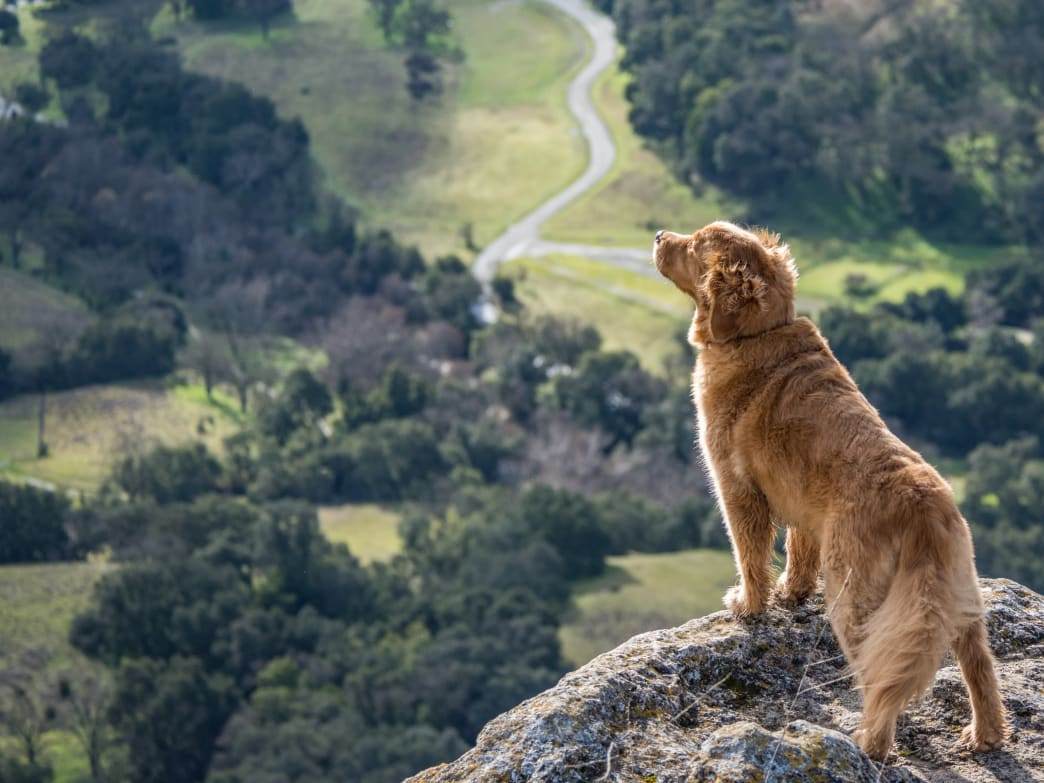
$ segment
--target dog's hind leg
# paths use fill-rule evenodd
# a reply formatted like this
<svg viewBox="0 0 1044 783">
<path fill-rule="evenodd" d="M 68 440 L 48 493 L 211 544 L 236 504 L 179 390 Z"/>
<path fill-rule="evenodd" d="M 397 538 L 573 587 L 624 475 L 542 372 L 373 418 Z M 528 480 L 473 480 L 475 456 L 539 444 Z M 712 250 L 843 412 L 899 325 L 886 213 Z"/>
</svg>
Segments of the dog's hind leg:
<svg viewBox="0 0 1044 783">
<path fill-rule="evenodd" d="M 788 527 L 786 537 L 786 546 L 787 560 L 786 567 L 777 581 L 776 596 L 779 602 L 787 606 L 793 606 L 803 601 L 816 590 L 820 561 L 820 551 L 819 542 L 815 534 L 808 530 Z"/>
<path fill-rule="evenodd" d="M 725 516 L 741 581 L 740 585 L 729 590 L 724 597 L 724 604 L 738 616 L 747 616 L 761 613 L 765 608 L 771 589 L 771 556 L 774 527 L 768 503 L 762 492 L 756 487 L 737 480 L 720 482 L 719 493 Z"/>
<path fill-rule="evenodd" d="M 972 708 L 972 723 L 962 731 L 961 743 L 975 751 L 985 751 L 999 747 L 1008 734 L 1005 712 L 1000 696 L 992 653 L 988 646 L 984 622 L 980 617 L 970 625 L 960 630 L 953 646 L 969 692 Z"/>
</svg>

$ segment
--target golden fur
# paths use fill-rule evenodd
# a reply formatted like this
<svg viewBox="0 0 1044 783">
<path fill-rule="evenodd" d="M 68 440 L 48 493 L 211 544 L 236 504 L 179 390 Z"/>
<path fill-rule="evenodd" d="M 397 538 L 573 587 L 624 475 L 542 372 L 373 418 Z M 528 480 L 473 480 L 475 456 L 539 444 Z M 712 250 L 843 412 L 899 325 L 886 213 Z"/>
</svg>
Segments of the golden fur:
<svg viewBox="0 0 1044 783">
<path fill-rule="evenodd" d="M 971 697 L 973 719 L 961 741 L 975 751 L 998 747 L 1007 735 L 1007 725 L 985 632 L 969 528 L 957 509 L 949 486 L 922 457 L 892 434 L 810 320 L 795 317 L 794 296 L 797 275 L 788 249 L 775 234 L 716 221 L 691 235 L 659 232 L 654 253 L 657 269 L 697 304 L 689 339 L 699 350 L 693 382 L 702 450 L 732 542 L 741 582 L 725 595 L 725 604 L 740 617 L 762 612 L 773 591 L 770 560 L 776 525 L 786 525 L 787 567 L 774 587 L 777 599 L 791 605 L 813 593 L 822 567 L 831 623 L 864 697 L 864 714 L 856 740 L 869 755 L 882 760 L 891 749 L 898 714 L 930 684 L 948 647 L 953 646 Z"/>
</svg>

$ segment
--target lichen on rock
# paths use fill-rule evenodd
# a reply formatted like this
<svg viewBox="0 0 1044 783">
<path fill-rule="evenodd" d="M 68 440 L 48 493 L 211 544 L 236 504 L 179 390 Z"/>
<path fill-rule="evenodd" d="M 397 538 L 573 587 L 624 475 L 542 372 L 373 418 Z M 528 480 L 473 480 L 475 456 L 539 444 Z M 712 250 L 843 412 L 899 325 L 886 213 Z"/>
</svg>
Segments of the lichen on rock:
<svg viewBox="0 0 1044 783">
<path fill-rule="evenodd" d="M 976 755 L 957 748 L 960 731 L 970 718 L 970 707 L 955 661 L 946 659 L 928 693 L 900 719 L 895 751 L 882 768 L 862 753 L 850 737 L 860 718 L 860 700 L 822 611 L 820 598 L 794 610 L 773 608 L 759 618 L 740 622 L 723 611 L 673 628 L 640 635 L 567 675 L 555 686 L 491 721 L 479 735 L 476 747 L 454 762 L 429 769 L 410 779 L 411 783 L 453 783 L 460 781 L 579 783 L 583 781 L 634 781 L 638 783 L 863 783 L 914 781 L 977 783 L 1044 781 L 1044 597 L 1009 580 L 982 580 L 991 643 L 997 657 L 1002 693 L 1014 729 L 1010 741 L 999 751 Z"/>
</svg>

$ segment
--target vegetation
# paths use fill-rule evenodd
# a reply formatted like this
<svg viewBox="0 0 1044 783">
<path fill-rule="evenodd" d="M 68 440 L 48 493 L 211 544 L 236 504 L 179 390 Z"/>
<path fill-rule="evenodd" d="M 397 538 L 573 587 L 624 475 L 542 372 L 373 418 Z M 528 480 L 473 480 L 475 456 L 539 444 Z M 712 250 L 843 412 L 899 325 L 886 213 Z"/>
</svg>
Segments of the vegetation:
<svg viewBox="0 0 1044 783">
<path fill-rule="evenodd" d="M 564 658 L 573 666 L 580 666 L 595 656 L 618 645 L 638 633 L 674 626 L 693 618 L 721 609 L 720 596 L 735 582 L 735 566 L 730 554 L 720 551 L 698 550 L 656 554 L 633 554 L 609 557 L 604 575 L 577 584 L 574 589 L 574 608 L 567 616 L 560 630 Z"/>
<path fill-rule="evenodd" d="M 63 559 L 68 555 L 69 542 L 64 526 L 64 517 L 67 505 L 63 497 L 29 487 L 23 487 L 0 481 L 0 517 L 3 521 L 3 537 L 0 541 L 0 563 L 23 563 Z"/>
<path fill-rule="evenodd" d="M 441 92 L 441 65 L 437 56 L 453 50 L 446 42 L 452 26 L 452 21 L 449 12 L 434 0 L 370 0 L 370 4 L 386 42 L 404 49 L 408 92 L 414 100 L 420 100 L 430 95 Z"/>
<path fill-rule="evenodd" d="M 638 133 L 656 143 L 683 180 L 717 183 L 728 193 L 754 200 L 760 215 L 795 214 L 785 208 L 798 192 L 819 203 L 850 202 L 885 228 L 910 224 L 932 231 L 955 231 L 967 240 L 1019 242 L 1038 238 L 1043 229 L 1039 214 L 1041 149 L 1031 129 L 1037 120 L 1044 54 L 1039 46 L 1044 20 L 1039 4 L 1021 0 L 992 3 L 870 3 L 857 10 L 831 4 L 816 9 L 754 0 L 707 1 L 683 8 L 655 0 L 605 0 L 600 4 L 614 13 L 626 52 L 623 65 L 635 78 L 628 89 L 631 121 Z M 986 101 L 1005 108 L 996 112 L 978 111 Z"/>
<path fill-rule="evenodd" d="M 652 277 L 574 257 L 522 259 L 494 287 L 503 313 L 494 325 L 477 320 L 478 286 L 464 261 L 510 220 L 569 179 L 584 162 L 564 116 L 563 88 L 583 49 L 576 29 L 542 5 L 476 3 L 187 0 L 68 2 L 65 8 L 17 12 L 22 42 L 0 48 L 0 67 L 31 116 L 0 123 L 0 253 L 0 526 L 0 637 L 0 778 L 162 781 L 395 780 L 462 752 L 489 718 L 552 683 L 569 667 L 633 634 L 713 610 L 734 573 L 720 519 L 695 463 L 688 348 L 681 339 L 690 305 Z M 884 11 L 881 34 L 852 42 L 855 17 L 740 1 L 707 3 L 700 28 L 657 1 L 617 0 L 614 10 L 628 51 L 597 89 L 622 154 L 609 179 L 549 225 L 556 239 L 642 246 L 661 221 L 782 215 L 787 200 L 830 218 L 793 242 L 803 267 L 801 309 L 815 313 L 833 347 L 898 433 L 961 476 L 963 510 L 974 525 L 981 571 L 1042 586 L 1040 520 L 1044 430 L 1044 280 L 1039 253 L 1014 226 L 1025 215 L 1039 156 L 1024 129 L 1039 81 L 1005 30 L 1034 31 L 1034 11 L 1013 0 L 988 19 L 966 3 Z M 879 150 L 862 130 L 886 119 L 913 133 L 923 107 L 925 144 L 900 134 Z M 974 245 L 946 246 L 934 236 L 981 212 Z M 958 129 L 950 121 L 969 99 L 1002 107 Z M 839 117 L 870 118 L 836 144 Z M 813 45 L 823 37 L 852 44 L 839 58 Z M 803 156 L 806 145 L 855 157 Z M 968 51 L 990 60 L 970 74 Z M 830 236 L 838 220 L 855 233 Z M 763 145 L 780 136 L 788 153 Z"/>
<path fill-rule="evenodd" d="M 343 543 L 364 564 L 388 560 L 401 551 L 402 543 L 398 530 L 400 518 L 396 512 L 371 504 L 347 504 L 340 506 L 328 506 L 318 508 L 320 527 L 325 537 L 335 543 Z"/>
<path fill-rule="evenodd" d="M 188 68 L 242 84 L 273 101 L 283 117 L 300 117 L 308 130 L 313 154 L 323 173 L 323 184 L 356 209 L 366 225 L 386 227 L 401 242 L 419 244 L 430 259 L 449 252 L 465 257 L 472 249 L 461 231 L 470 224 L 475 247 L 491 241 L 509 222 L 564 186 L 583 169 L 583 142 L 574 135 L 564 99 L 567 84 L 586 50 L 582 32 L 545 4 L 537 2 L 494 4 L 472 0 L 456 0 L 449 6 L 460 57 L 442 58 L 443 92 L 437 99 L 417 102 L 408 95 L 401 51 L 387 47 L 370 5 L 362 0 L 298 0 L 294 24 L 277 28 L 266 46 L 256 46 L 256 31 L 237 25 L 201 24 L 160 15 L 153 26 L 155 36 L 173 36 Z"/>
<path fill-rule="evenodd" d="M 29 477 L 76 490 L 93 491 L 102 483 L 115 463 L 129 451 L 139 451 L 155 444 L 179 445 L 198 439 L 216 451 L 221 452 L 223 439 L 233 433 L 238 426 L 232 410 L 207 403 L 202 391 L 190 386 L 165 387 L 162 383 L 151 381 L 132 384 L 113 384 L 38 395 L 21 395 L 0 404 L 0 472 L 15 479 Z M 45 413 L 43 439 L 47 446 L 46 456 L 39 455 L 41 404 Z"/>
<path fill-rule="evenodd" d="M 636 273 L 581 258 L 554 255 L 536 259 L 522 259 L 506 265 L 507 273 L 514 282 L 517 296 L 527 311 L 580 320 L 595 327 L 602 336 L 606 348 L 633 352 L 649 371 L 661 372 L 677 359 L 679 348 L 678 339 L 691 313 L 691 305 L 680 295 L 659 282 Z"/>
</svg>

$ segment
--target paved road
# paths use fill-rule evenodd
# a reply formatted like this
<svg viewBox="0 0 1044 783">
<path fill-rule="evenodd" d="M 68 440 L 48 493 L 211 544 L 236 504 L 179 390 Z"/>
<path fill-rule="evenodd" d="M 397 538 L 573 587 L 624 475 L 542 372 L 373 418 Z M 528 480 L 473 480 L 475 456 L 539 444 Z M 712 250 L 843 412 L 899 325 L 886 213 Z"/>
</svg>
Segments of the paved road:
<svg viewBox="0 0 1044 783">
<path fill-rule="evenodd" d="M 582 250 L 578 254 L 613 262 L 614 258 L 630 258 L 628 265 L 632 264 L 636 254 L 641 253 L 647 262 L 649 251 L 622 251 L 579 245 L 566 246 L 541 241 L 540 232 L 544 223 L 583 193 L 591 188 L 610 171 L 617 153 L 610 132 L 594 107 L 591 97 L 591 87 L 600 74 L 613 63 L 615 52 L 615 34 L 613 22 L 581 0 L 545 0 L 551 5 L 573 18 L 583 27 L 594 43 L 594 51 L 589 61 L 568 87 L 568 106 L 580 126 L 588 145 L 589 157 L 587 168 L 578 179 L 511 226 L 480 253 L 473 265 L 474 275 L 487 287 L 502 262 L 527 255 L 544 255 L 564 247 Z"/>
</svg>

